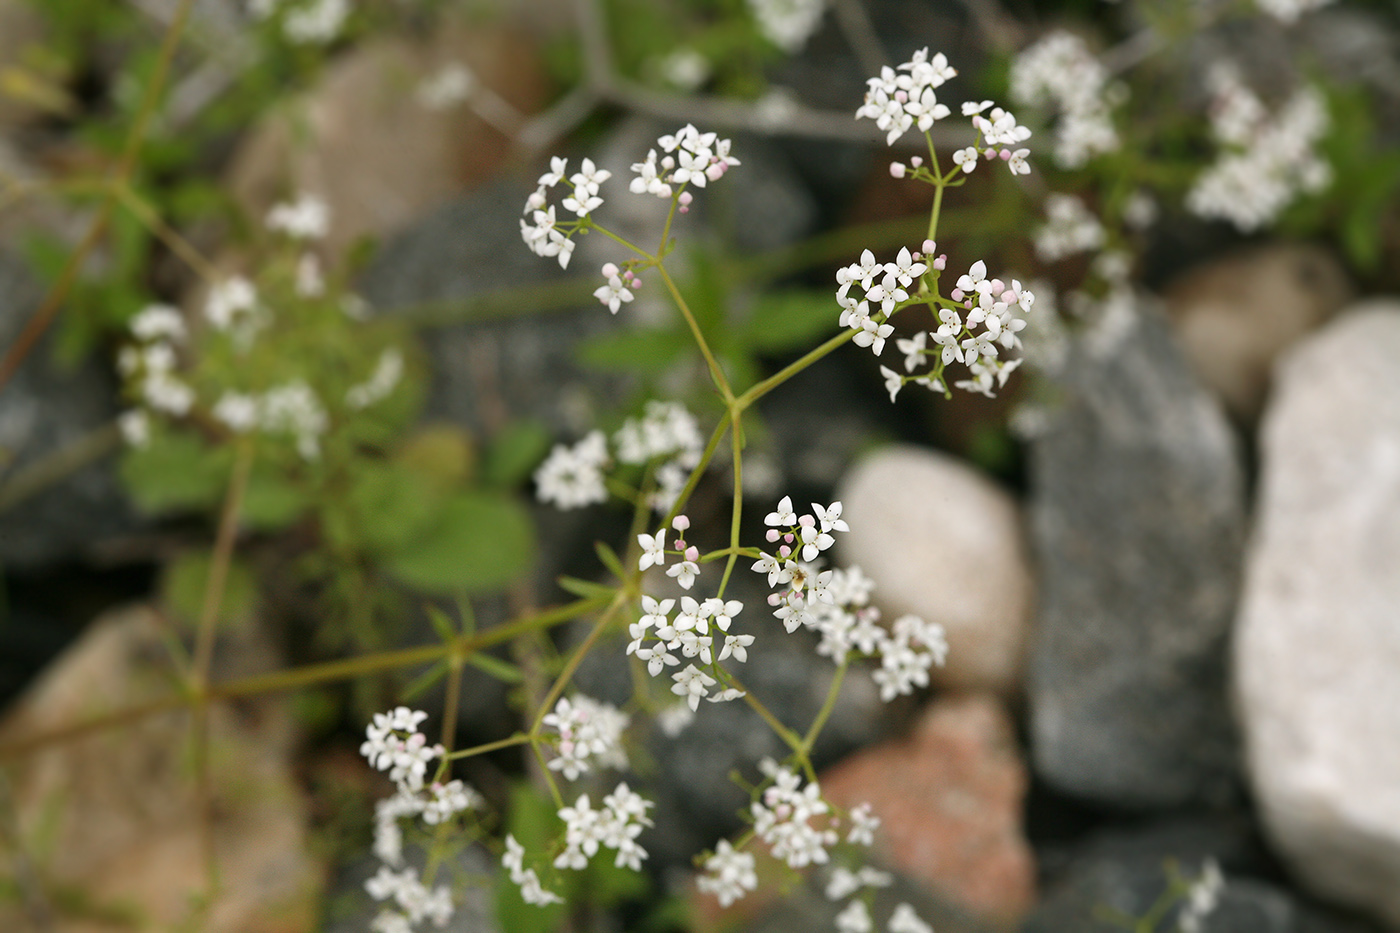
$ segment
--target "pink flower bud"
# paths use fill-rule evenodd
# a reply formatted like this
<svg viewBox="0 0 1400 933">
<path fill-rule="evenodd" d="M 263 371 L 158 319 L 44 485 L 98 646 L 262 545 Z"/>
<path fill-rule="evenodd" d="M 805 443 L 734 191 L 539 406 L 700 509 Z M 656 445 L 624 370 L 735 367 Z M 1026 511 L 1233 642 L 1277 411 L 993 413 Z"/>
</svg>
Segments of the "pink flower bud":
<svg viewBox="0 0 1400 933">
<path fill-rule="evenodd" d="M 1005 287 L 1004 283 L 999 279 L 993 278 L 990 283 L 990 291 L 993 296 L 998 296 L 1004 291 Z"/>
<path fill-rule="evenodd" d="M 910 158 L 910 163 L 913 167 L 917 168 L 923 164 L 923 160 L 921 156 L 914 156 Z"/>
<path fill-rule="evenodd" d="M 776 542 L 780 536 L 779 530 L 770 528 L 766 533 L 766 540 L 770 543 Z"/>
<path fill-rule="evenodd" d="M 1010 150 L 1006 149 L 1002 149 L 999 153 L 999 157 L 1004 161 L 1008 161 L 1011 156 Z"/>
<path fill-rule="evenodd" d="M 895 99 L 901 103 L 906 103 L 909 98 L 907 91 L 901 89 L 895 93 Z"/>
<path fill-rule="evenodd" d="M 694 562 L 698 561 L 700 555 L 697 547 L 691 546 L 684 551 L 684 556 L 687 561 Z"/>
<path fill-rule="evenodd" d="M 603 265 L 601 271 L 605 277 L 611 277 L 619 275 L 619 269 L 617 265 L 611 262 L 610 262 Z"/>
<path fill-rule="evenodd" d="M 791 549 L 786 545 L 782 545 L 778 551 L 778 556 L 785 559 L 789 557 L 791 553 Z"/>
<path fill-rule="evenodd" d="M 800 515 L 798 522 L 799 526 L 806 527 L 811 527 L 815 525 L 815 518 L 809 514 Z"/>
<path fill-rule="evenodd" d="M 942 271 L 946 269 L 948 255 L 942 254 L 934 261 L 933 266 L 935 270 Z"/>
<path fill-rule="evenodd" d="M 933 254 L 936 250 L 936 242 L 931 239 L 926 239 L 921 246 L 921 250 L 924 254 L 929 255 Z"/>
<path fill-rule="evenodd" d="M 773 606 L 778 606 L 781 600 L 779 593 L 772 593 L 767 598 L 768 605 Z"/>
<path fill-rule="evenodd" d="M 682 514 L 675 517 L 671 523 L 673 528 L 679 532 L 683 532 L 690 527 L 690 521 L 687 516 Z"/>
<path fill-rule="evenodd" d="M 961 301 L 964 296 L 962 289 L 958 288 L 954 288 L 950 294 L 952 299 L 955 301 Z"/>
<path fill-rule="evenodd" d="M 997 150 L 989 146 L 983 153 L 983 157 L 988 160 L 994 159 L 997 154 Z"/>
<path fill-rule="evenodd" d="M 681 193 L 678 198 L 679 205 L 688 206 L 693 200 L 693 195 L 687 191 Z"/>
<path fill-rule="evenodd" d="M 891 162 L 888 170 L 893 178 L 900 179 L 904 178 L 906 173 L 906 167 L 903 163 L 897 162 Z"/>
</svg>

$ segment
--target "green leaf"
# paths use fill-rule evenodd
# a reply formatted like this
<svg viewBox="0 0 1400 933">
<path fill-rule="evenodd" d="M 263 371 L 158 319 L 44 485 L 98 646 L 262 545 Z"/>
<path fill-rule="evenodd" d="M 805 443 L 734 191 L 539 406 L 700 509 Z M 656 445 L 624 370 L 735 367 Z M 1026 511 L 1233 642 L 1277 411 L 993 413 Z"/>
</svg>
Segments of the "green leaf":
<svg viewBox="0 0 1400 933">
<path fill-rule="evenodd" d="M 744 345 L 761 352 L 783 352 L 798 349 L 807 349 L 821 337 L 836 331 L 839 310 L 830 292 L 794 289 L 766 293 L 756 302 L 741 332 L 740 339 Z"/>
<path fill-rule="evenodd" d="M 567 592 L 582 598 L 611 597 L 617 590 L 613 587 L 568 576 L 560 576 L 557 581 L 560 587 Z"/>
<path fill-rule="evenodd" d="M 513 487 L 524 481 L 549 452 L 552 440 L 549 430 L 541 421 L 534 419 L 521 419 L 512 422 L 497 434 L 487 452 L 484 467 L 484 475 L 487 482 L 504 487 Z"/>
<path fill-rule="evenodd" d="M 204 551 L 190 551 L 182 554 L 165 566 L 160 587 L 162 599 L 172 612 L 193 627 L 202 615 L 210 568 L 210 554 Z M 231 626 L 236 627 L 252 618 L 257 596 L 257 585 L 251 570 L 235 557 L 229 564 L 216 622 L 222 627 Z"/>
<path fill-rule="evenodd" d="M 383 553 L 392 553 L 411 547 L 440 520 L 443 495 L 436 484 L 426 481 L 421 474 L 405 465 L 396 462 L 364 461 L 356 465 L 347 502 L 355 523 L 351 533 L 369 549 Z"/>
<path fill-rule="evenodd" d="M 192 434 L 157 432 L 145 447 L 129 449 L 121 467 L 121 474 L 138 508 L 153 515 L 185 509 L 204 509 L 219 502 L 224 492 L 231 465 L 231 451 L 227 448 L 210 448 Z"/>
<path fill-rule="evenodd" d="M 601 562 L 619 579 L 625 579 L 626 573 L 620 560 L 615 551 L 605 542 L 599 541 L 595 543 L 595 550 Z"/>
<path fill-rule="evenodd" d="M 523 780 L 512 785 L 506 832 L 517 840 L 525 849 L 525 868 L 533 868 L 546 879 L 550 876 L 546 854 L 551 842 L 561 829 L 552 802 L 534 790 Z M 521 899 L 519 889 L 503 871 L 498 876 L 496 896 L 496 914 L 499 927 L 512 933 L 556 933 L 563 921 L 568 904 L 553 904 L 543 907 L 527 904 Z M 568 892 L 556 891 L 567 900 Z"/>
<path fill-rule="evenodd" d="M 581 364 L 599 370 L 637 373 L 643 375 L 659 376 L 672 369 L 692 348 L 691 337 L 686 333 L 671 329 L 648 329 L 610 332 L 581 342 L 576 353 Z"/>
<path fill-rule="evenodd" d="M 465 492 L 448 499 L 443 505 L 434 524 L 387 558 L 385 568 L 403 582 L 427 592 L 448 595 L 461 591 L 476 593 L 501 589 L 527 571 L 535 552 L 535 534 L 528 512 L 517 500 L 500 494 Z"/>
<path fill-rule="evenodd" d="M 436 662 L 423 673 L 406 686 L 400 695 L 400 699 L 405 702 L 412 700 L 420 695 L 430 688 L 449 671 L 449 662 L 444 659 Z"/>
<path fill-rule="evenodd" d="M 252 528 L 259 530 L 278 530 L 293 524 L 310 506 L 310 499 L 301 487 L 270 466 L 255 461 L 244 496 L 240 516 L 241 521 Z"/>
<path fill-rule="evenodd" d="M 445 642 L 454 642 L 458 636 L 456 628 L 446 614 L 435 606 L 428 604 L 424 608 L 439 637 Z"/>
<path fill-rule="evenodd" d="M 467 656 L 466 661 L 491 676 L 508 684 L 514 684 L 523 682 L 523 675 L 518 666 L 479 651 Z"/>
</svg>

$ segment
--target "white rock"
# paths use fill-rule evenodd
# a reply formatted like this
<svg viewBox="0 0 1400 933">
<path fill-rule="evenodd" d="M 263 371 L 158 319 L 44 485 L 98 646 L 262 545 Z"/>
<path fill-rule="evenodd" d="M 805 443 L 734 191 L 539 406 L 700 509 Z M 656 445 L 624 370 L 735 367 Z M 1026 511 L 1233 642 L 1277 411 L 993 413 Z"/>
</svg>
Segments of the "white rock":
<svg viewBox="0 0 1400 933">
<path fill-rule="evenodd" d="M 946 667 L 933 673 L 943 685 L 990 689 L 1005 694 L 1018 692 L 1033 611 L 1033 584 L 1020 509 L 1009 494 L 962 462 L 931 450 L 908 446 L 894 446 L 881 450 L 858 464 L 843 480 L 837 494 L 851 531 L 837 536 L 842 565 L 859 565 L 877 584 L 873 598 L 888 620 L 909 612 L 946 627 L 950 649 Z"/>
<path fill-rule="evenodd" d="M 1260 498 L 1235 639 L 1235 690 L 1246 738 L 1249 775 L 1271 839 L 1304 883 L 1322 895 L 1367 909 L 1400 926 L 1400 301 L 1371 302 L 1350 311 L 1281 361 L 1275 373 L 1275 393 L 1262 425 Z"/>
</svg>

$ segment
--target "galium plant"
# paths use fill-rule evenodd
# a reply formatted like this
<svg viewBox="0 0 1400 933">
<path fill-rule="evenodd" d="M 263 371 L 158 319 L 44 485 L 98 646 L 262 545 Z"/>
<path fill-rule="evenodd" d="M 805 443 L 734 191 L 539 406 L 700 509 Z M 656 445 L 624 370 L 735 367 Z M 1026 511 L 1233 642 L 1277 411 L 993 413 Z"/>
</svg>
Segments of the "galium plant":
<svg viewBox="0 0 1400 933">
<path fill-rule="evenodd" d="M 450 778 L 452 762 L 505 747 L 529 746 L 552 798 L 558 832 L 540 848 L 525 847 L 510 833 L 499 844 L 506 875 L 527 906 L 559 903 L 569 875 L 602 857 L 618 867 L 641 868 L 653 804 L 623 781 L 599 801 L 568 786 L 599 771 L 625 767 L 631 716 L 576 691 L 570 682 L 587 654 L 604 648 L 609 632 L 626 637 L 618 663 L 634 664 L 638 709 L 654 709 L 669 695 L 668 728 L 679 729 L 707 703 L 745 702 L 790 749 L 786 759 L 757 761 L 745 834 L 695 856 L 699 887 L 727 906 L 757 887 L 756 858 L 772 858 L 794 872 L 829 866 L 828 897 L 847 902 L 837 920 L 838 931 L 871 931 L 870 898 L 890 877 L 862 863 L 880 822 L 867 804 L 846 811 L 824 799 L 810 755 L 852 666 L 867 664 L 885 702 L 924 687 L 949 650 L 941 626 L 909 615 L 884 624 L 871 601 L 873 582 L 857 568 L 828 566 L 830 548 L 849 527 L 838 501 L 801 510 L 785 495 L 765 514 L 762 542 L 743 542 L 745 415 L 762 396 L 848 342 L 883 358 L 888 345 L 904 372 L 881 366 L 892 400 L 909 381 L 948 396 L 954 388 L 991 396 L 1018 365 L 1019 334 L 1036 299 L 1017 279 L 991 277 L 984 260 L 972 261 L 952 284 L 942 281 L 950 260 L 934 246 L 943 197 L 981 164 L 1004 164 L 1012 176 L 1029 173 L 1028 129 L 991 101 L 968 101 L 960 110 L 972 123 L 971 145 L 952 154 L 937 152 L 929 130 L 952 114 L 938 92 L 956 73 L 944 55 L 925 51 L 871 79 L 856 118 L 874 120 L 890 145 L 911 129 L 924 133 L 928 154 L 892 164 L 891 173 L 934 188 L 926 241 L 882 262 L 869 250 L 838 272 L 831 313 L 844 330 L 773 375 L 743 389 L 733 385 L 667 267 L 675 227 L 699 195 L 742 165 L 728 140 L 690 125 L 661 137 L 633 167 L 628 191 L 669 205 L 660 242 L 653 250 L 628 241 L 598 220 L 612 175 L 586 158 L 572 173 L 566 160 L 555 156 L 525 204 L 519 229 L 526 248 L 567 268 L 581 236 L 601 235 L 619 247 L 593 296 L 615 316 L 657 279 L 691 332 L 724 410 L 708 434 L 679 403 L 654 400 L 610 437 L 596 430 L 571 445 L 558 444 L 534 474 L 539 500 L 567 510 L 619 498 L 632 507 L 632 536 L 624 555 L 598 544 L 612 583 L 560 580 L 580 601 L 564 611 L 525 623 L 536 629 L 588 616 L 589 635 L 566 656 L 549 690 L 534 702 L 530 727 L 498 742 L 458 751 L 431 744 L 419 727 L 427 714 L 402 708 L 376 716 L 361 752 L 396 782 L 396 793 L 377 810 L 375 851 L 386 864 L 366 888 L 383 905 L 373 929 L 397 932 L 443 921 L 448 888 L 401 867 L 402 819 L 421 819 L 432 840 L 435 867 L 446 848 L 485 838 L 474 793 Z M 755 641 L 785 637 L 803 628 L 819 635 L 817 652 L 837 668 L 825 703 L 803 731 L 784 721 L 747 687 L 742 674 Z M 727 435 L 732 451 L 733 501 L 727 545 L 705 551 L 685 509 Z M 728 592 L 741 561 L 767 581 L 769 622 Z M 916 305 L 934 313 L 938 329 L 892 341 L 894 316 Z M 896 933 L 929 930 L 909 905 L 899 905 L 887 927 Z M 640 482 L 624 482 L 620 474 L 640 468 Z"/>
</svg>

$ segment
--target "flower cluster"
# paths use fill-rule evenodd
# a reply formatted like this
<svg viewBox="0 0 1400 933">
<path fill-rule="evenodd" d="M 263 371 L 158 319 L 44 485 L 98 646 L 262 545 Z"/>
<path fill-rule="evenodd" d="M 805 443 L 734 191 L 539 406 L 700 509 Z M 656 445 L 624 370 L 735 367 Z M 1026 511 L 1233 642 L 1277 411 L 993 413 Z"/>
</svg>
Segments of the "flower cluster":
<svg viewBox="0 0 1400 933">
<path fill-rule="evenodd" d="M 429 745 L 425 735 L 417 730 L 428 714 L 401 706 L 389 712 L 375 715 L 360 751 L 378 771 L 388 770 L 397 787 L 394 795 L 376 804 L 374 852 L 383 863 L 377 874 L 366 882 L 366 890 L 377 900 L 393 900 L 395 907 L 382 909 L 371 929 L 393 933 L 405 933 L 425 918 L 442 928 L 454 913 L 450 892 L 444 885 L 428 890 L 414 868 L 403 866 L 403 833 L 401 819 L 419 817 L 430 827 L 445 823 L 464 813 L 481 807 L 482 798 L 461 780 L 425 782 L 429 763 L 445 754 L 441 745 Z"/>
<path fill-rule="evenodd" d="M 753 570 L 767 575 L 769 587 L 782 587 L 768 597 L 768 603 L 790 634 L 803 625 L 811 626 L 816 622 L 811 607 L 820 602 L 831 602 L 833 598 L 827 589 L 833 576 L 833 571 L 817 571 L 811 563 L 836 542 L 831 532 L 849 532 L 849 526 L 841 517 L 842 505 L 838 500 L 825 507 L 813 503 L 813 513 L 795 514 L 790 496 L 784 496 L 776 510 L 765 517 L 765 524 L 769 526 L 766 538 L 769 544 L 778 544 L 776 556 L 760 550 L 760 559 L 751 566 Z"/>
<path fill-rule="evenodd" d="M 258 428 L 269 434 L 287 434 L 293 438 L 298 451 L 304 459 L 313 460 L 320 456 L 320 437 L 329 429 L 329 418 L 314 391 L 304 381 L 296 380 L 258 395 L 247 394 L 231 390 L 225 391 L 214 405 L 213 415 L 235 433 L 245 433 Z"/>
<path fill-rule="evenodd" d="M 658 600 L 642 595 L 643 616 L 629 627 L 630 641 L 625 652 L 647 662 L 650 676 L 659 676 L 665 668 L 679 666 L 680 660 L 673 651 L 687 658 L 698 658 L 702 664 L 711 667 L 731 657 L 742 663 L 747 661 L 747 649 L 755 641 L 752 635 L 729 632 L 733 619 L 743 608 L 741 601 L 712 598 L 699 601 L 687 596 L 680 599 L 680 611 L 671 619 L 670 614 L 676 603 L 673 599 Z M 701 698 L 714 702 L 726 702 L 744 696 L 738 689 L 726 689 L 711 697 L 708 690 L 719 682 L 692 664 L 671 676 L 674 682 L 672 692 L 679 696 L 695 711 Z M 718 633 L 725 640 L 717 655 L 714 649 L 714 639 Z"/>
<path fill-rule="evenodd" d="M 1213 858 L 1206 860 L 1200 875 L 1188 890 L 1186 904 L 1178 918 L 1178 925 L 1181 933 L 1200 933 L 1203 919 L 1214 911 L 1218 905 L 1220 895 L 1225 885 L 1225 880 L 1217 862 Z"/>
<path fill-rule="evenodd" d="M 140 402 L 150 410 L 178 416 L 187 414 L 195 402 L 195 392 L 175 372 L 177 359 L 176 347 L 185 343 L 187 338 L 185 323 L 177 309 L 163 305 L 154 305 L 147 308 L 130 321 L 130 331 L 141 345 L 123 347 L 118 356 L 118 368 L 122 375 L 133 383 Z M 144 410 L 135 409 L 124 414 L 120 423 L 125 439 L 134 446 L 145 446 L 150 436 L 150 421 Z"/>
<path fill-rule="evenodd" d="M 390 395 L 401 379 L 404 371 L 404 360 L 402 352 L 396 348 L 390 347 L 382 351 L 374 370 L 367 380 L 348 389 L 346 395 L 346 405 L 352 409 L 364 409 L 382 400 Z"/>
<path fill-rule="evenodd" d="M 940 307 L 937 314 L 939 325 L 937 330 L 917 333 L 912 338 L 897 340 L 897 349 L 904 354 L 904 366 L 907 374 L 921 368 L 931 356 L 933 369 L 919 376 L 902 375 L 882 365 L 881 371 L 893 402 L 904 384 L 910 381 L 927 386 L 931 391 L 945 392 L 944 369 L 954 361 L 965 364 L 972 378 L 954 382 L 955 387 L 992 397 L 1019 365 L 1020 359 L 1001 360 L 1001 350 L 1014 351 L 1021 348 L 1019 334 L 1027 322 L 1016 314 L 1030 312 L 1036 296 L 1014 279 L 1008 284 L 997 278 L 987 278 L 985 262 L 978 260 L 957 281 L 950 295 L 953 302 L 961 302 L 961 312 L 956 305 Z M 930 337 L 935 348 L 927 346 Z"/>
<path fill-rule="evenodd" d="M 913 253 L 903 247 L 893 262 L 879 263 L 869 249 L 863 251 L 859 262 L 839 269 L 836 274 L 838 286 L 836 297 L 841 309 L 839 324 L 855 331 L 854 344 L 869 348 L 877 357 L 882 353 L 886 339 L 893 333 L 893 326 L 887 323 L 890 316 L 909 300 L 908 288 L 931 267 L 940 268 L 930 251 Z M 860 289 L 859 294 L 852 294 L 852 287 Z"/>
<path fill-rule="evenodd" d="M 831 809 L 822 798 L 819 785 L 812 781 L 803 786 L 798 773 L 765 758 L 759 765 L 772 782 L 750 806 L 755 835 L 768 845 L 773 855 L 796 870 L 812 864 L 825 864 L 829 859 L 828 849 L 839 841 L 839 834 L 828 825 L 833 820 L 820 820 L 820 825 L 814 825 L 813 820 L 826 815 Z"/>
<path fill-rule="evenodd" d="M 1054 262 L 1076 253 L 1096 250 L 1104 245 L 1106 232 L 1101 222 L 1085 205 L 1081 199 L 1073 195 L 1053 193 L 1047 196 L 1045 203 L 1047 222 L 1033 234 L 1037 257 L 1046 262 Z"/>
<path fill-rule="evenodd" d="M 878 657 L 881 665 L 872 675 L 885 702 L 928 685 L 931 667 L 945 664 L 948 647 L 943 626 L 908 615 L 900 617 L 887 629 L 880 624 L 881 612 L 869 603 L 874 584 L 858 567 L 824 571 L 823 600 L 810 603 L 805 622 L 822 636 L 816 651 L 842 665 L 853 652 L 865 657 Z"/>
<path fill-rule="evenodd" d="M 720 840 L 714 853 L 706 858 L 704 864 L 705 871 L 696 879 L 697 888 L 702 892 L 716 895 L 722 908 L 727 907 L 757 888 L 757 875 L 755 869 L 755 859 L 752 854 L 734 849 L 729 840 Z"/>
<path fill-rule="evenodd" d="M 477 77 L 471 70 L 459 61 L 453 61 L 445 64 L 419 84 L 415 93 L 416 99 L 426 109 L 433 111 L 446 110 L 469 99 L 477 88 Z"/>
<path fill-rule="evenodd" d="M 519 887 L 522 899 L 525 903 L 540 906 L 564 902 L 561 897 L 543 887 L 534 868 L 527 869 L 523 867 L 525 850 L 513 836 L 508 834 L 505 838 L 505 850 L 502 861 L 513 884 Z"/>
<path fill-rule="evenodd" d="M 565 778 L 572 781 L 595 766 L 619 769 L 627 767 L 627 759 L 621 743 L 622 735 L 631 719 L 614 706 L 577 694 L 573 699 L 561 696 L 552 712 L 544 717 L 543 724 L 552 727 L 559 735 L 555 758 L 549 762 L 549 768 L 562 772 Z"/>
<path fill-rule="evenodd" d="M 704 444 L 695 419 L 681 404 L 650 401 L 640 418 L 627 419 L 612 437 L 617 461 L 631 466 L 659 461 L 653 474 L 656 485 L 650 504 L 658 511 L 669 509 L 683 488 L 689 471 L 699 463 Z M 611 461 L 606 438 L 601 431 L 594 431 L 573 446 L 557 445 L 535 473 L 538 499 L 564 509 L 577 508 L 606 501 L 607 493 L 604 471 Z"/>
<path fill-rule="evenodd" d="M 763 36 L 789 54 L 799 51 L 811 36 L 817 31 L 827 4 L 825 0 L 748 0 L 748 5 Z"/>
<path fill-rule="evenodd" d="M 1311 86 L 1298 90 L 1271 120 L 1261 100 L 1243 83 L 1234 69 L 1224 67 L 1215 69 L 1209 77 L 1214 96 L 1211 117 L 1213 134 L 1225 150 L 1215 164 L 1199 177 L 1187 195 L 1186 208 L 1201 217 L 1228 220 L 1243 232 L 1251 232 L 1269 223 L 1301 193 L 1319 191 L 1331 182 L 1331 166 L 1317 155 L 1314 148 L 1330 123 L 1322 94 Z"/>
<path fill-rule="evenodd" d="M 663 154 L 658 157 L 656 148 L 650 149 L 645 160 L 630 167 L 637 176 L 630 181 L 629 190 L 636 194 L 649 193 L 661 198 L 671 198 L 674 190 L 683 195 L 685 187 L 705 188 L 708 182 L 717 181 L 725 175 L 729 168 L 742 163 L 730 154 L 731 140 L 718 138 L 716 133 L 702 133 L 690 123 L 674 133 L 659 137 L 657 144 Z M 691 202 L 682 200 L 682 209 Z"/>
<path fill-rule="evenodd" d="M 957 74 L 942 53 L 937 53 L 930 59 L 925 47 L 895 69 L 883 67 L 879 76 L 867 80 L 868 89 L 863 104 L 856 112 L 855 117 L 873 119 L 880 130 L 885 131 L 887 144 L 891 145 L 912 127 L 917 126 L 921 132 L 927 132 L 937 120 L 947 117 L 951 112 L 948 107 L 937 100 L 936 90 Z"/>
<path fill-rule="evenodd" d="M 962 105 L 962 115 L 970 117 L 977 136 L 974 144 L 953 153 L 952 160 L 967 174 L 975 170 L 979 155 L 985 160 L 999 159 L 1006 162 L 1012 175 L 1030 174 L 1030 167 L 1026 160 L 1029 148 L 1012 148 L 1032 136 L 1031 131 L 1018 123 L 1014 115 L 1000 107 L 994 107 L 991 100 L 967 102 Z"/>
<path fill-rule="evenodd" d="M 270 231 L 282 233 L 293 239 L 313 241 L 323 239 L 329 230 L 330 220 L 329 208 L 323 200 L 308 194 L 302 194 L 295 201 L 279 203 L 270 210 L 265 219 L 265 227 Z"/>
<path fill-rule="evenodd" d="M 1095 155 L 1116 151 L 1122 145 L 1112 121 L 1111 110 L 1127 94 L 1124 85 L 1109 83 L 1107 71 L 1079 37 L 1069 32 L 1055 31 L 1021 52 L 1012 65 L 1010 76 L 1011 96 L 1018 104 L 1041 108 L 1050 108 L 1059 112 L 1053 151 L 1056 162 L 1064 169 L 1080 168 Z"/>
<path fill-rule="evenodd" d="M 260 20 L 270 19 L 286 8 L 282 16 L 281 29 L 286 39 L 294 44 L 309 45 L 324 45 L 333 42 L 340 34 L 350 14 L 349 0 L 306 0 L 302 3 L 289 5 L 287 0 L 249 0 L 248 8 L 254 18 Z"/>
<path fill-rule="evenodd" d="M 611 795 L 604 797 L 602 808 L 593 809 L 587 794 L 580 796 L 573 806 L 560 809 L 559 816 L 565 823 L 565 849 L 553 861 L 554 868 L 583 870 L 601 846 L 616 851 L 614 866 L 640 870 L 642 861 L 648 854 L 635 840 L 643 829 L 653 824 L 646 811 L 655 805 L 631 790 L 626 783 L 619 783 Z"/>
<path fill-rule="evenodd" d="M 383 909 L 371 923 L 371 930 L 377 933 L 411 933 L 417 923 L 427 919 L 438 927 L 445 927 L 455 913 L 450 890 L 442 884 L 430 890 L 421 881 L 416 869 L 408 867 L 396 872 L 386 865 L 381 865 L 378 873 L 365 882 L 365 888 L 376 901 L 393 900 L 398 909 Z"/>
<path fill-rule="evenodd" d="M 562 207 L 576 215 L 578 221 L 557 220 L 555 206 L 548 203 L 548 191 L 566 180 L 567 161 L 561 157 L 552 157 L 549 171 L 539 177 L 537 188 L 526 201 L 524 213 L 531 215 L 532 224 L 520 219 L 521 236 L 527 246 L 538 256 L 557 258 L 562 269 L 567 267 L 575 246 L 573 235 L 582 227 L 582 221 L 605 202 L 600 194 L 601 184 L 611 178 L 611 172 L 597 167 L 591 159 L 584 158 L 579 171 L 567 178 L 570 193 L 560 202 Z"/>
</svg>

